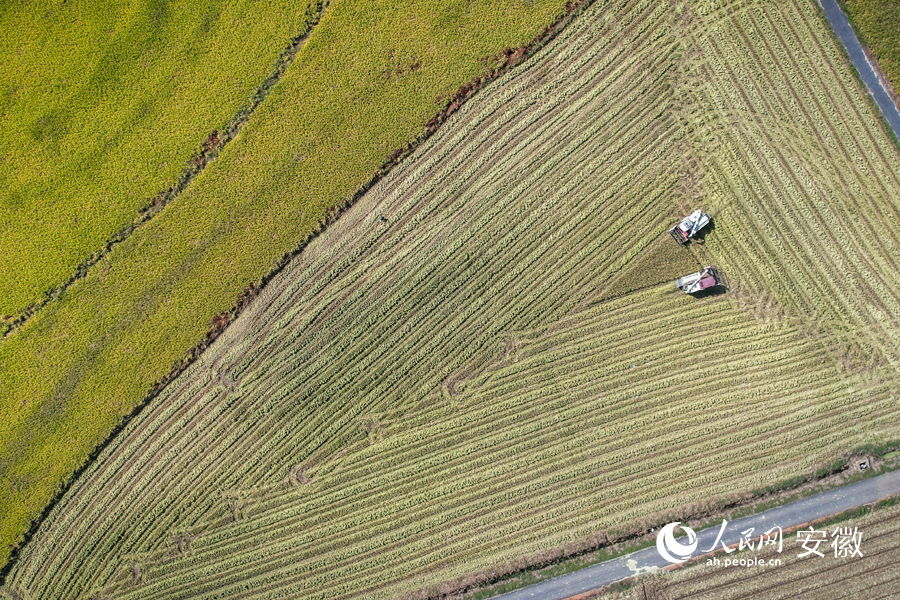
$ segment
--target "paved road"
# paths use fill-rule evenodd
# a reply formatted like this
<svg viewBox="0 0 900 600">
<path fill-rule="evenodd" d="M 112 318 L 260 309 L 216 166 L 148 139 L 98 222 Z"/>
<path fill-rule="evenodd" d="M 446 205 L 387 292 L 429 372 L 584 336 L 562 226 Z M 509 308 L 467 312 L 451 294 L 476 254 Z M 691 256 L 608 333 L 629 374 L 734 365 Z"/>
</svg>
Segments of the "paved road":
<svg viewBox="0 0 900 600">
<path fill-rule="evenodd" d="M 850 58 L 888 122 L 898 140 L 900 140 L 900 113 L 888 94 L 882 86 L 864 53 L 853 29 L 850 25 L 847 17 L 834 0 L 819 0 L 822 7 L 835 32 L 842 42 Z"/>
<path fill-rule="evenodd" d="M 728 523 L 716 548 L 737 544 L 745 531 L 753 527 L 756 536 L 776 526 L 786 529 L 864 505 L 900 493 L 900 471 L 895 471 L 780 507 Z M 561 600 L 602 587 L 629 577 L 669 566 L 654 547 L 646 549 L 497 597 L 497 600 Z M 870 65 L 846 16 L 834 0 L 819 0 L 830 23 L 845 47 L 850 58 L 898 139 L 900 139 L 900 114 Z M 714 545 L 720 530 L 720 525 L 697 533 L 698 554 Z M 683 544 L 688 541 L 683 536 L 678 542 Z"/>
<path fill-rule="evenodd" d="M 747 529 L 754 528 L 754 536 L 758 536 L 775 526 L 787 529 L 865 505 L 900 493 L 900 471 L 895 471 L 826 492 L 754 515 L 728 522 L 720 542 L 715 549 L 737 544 Z M 602 587 L 632 576 L 670 566 L 660 555 L 655 546 L 598 564 L 497 597 L 497 600 L 561 600 Z M 714 544 L 721 527 L 717 525 L 697 533 L 698 546 L 695 555 L 700 555 Z M 797 540 L 784 535 L 784 552 L 796 550 Z M 687 544 L 686 536 L 675 540 L 682 544 Z"/>
</svg>

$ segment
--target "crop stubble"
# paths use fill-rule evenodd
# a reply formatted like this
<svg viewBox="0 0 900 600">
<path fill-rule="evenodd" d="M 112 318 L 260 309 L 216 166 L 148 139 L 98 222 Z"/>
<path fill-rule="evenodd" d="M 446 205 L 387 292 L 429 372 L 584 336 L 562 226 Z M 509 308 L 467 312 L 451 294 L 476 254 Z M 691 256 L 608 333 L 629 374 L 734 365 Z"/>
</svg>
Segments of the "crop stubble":
<svg viewBox="0 0 900 600">
<path fill-rule="evenodd" d="M 613 535 L 680 511 L 810 471 L 864 441 L 896 439 L 896 324 L 898 210 L 900 160 L 814 8 L 802 3 L 632 3 L 619 7 L 598 2 L 537 57 L 486 89 L 295 259 L 205 354 L 140 415 L 71 488 L 16 564 L 10 583 L 38 596 L 73 597 L 102 590 L 120 597 L 389 597 L 480 571 L 605 531 Z M 696 260 L 715 259 L 738 284 L 734 293 L 697 300 L 678 294 L 667 282 L 606 300 L 597 293 L 640 258 L 690 200 L 680 192 L 699 171 L 703 205 L 716 214 L 716 227 Z M 140 565 L 142 582 L 134 583 L 131 565 Z M 756 296 L 766 298 L 765 310 L 753 310 Z"/>
</svg>

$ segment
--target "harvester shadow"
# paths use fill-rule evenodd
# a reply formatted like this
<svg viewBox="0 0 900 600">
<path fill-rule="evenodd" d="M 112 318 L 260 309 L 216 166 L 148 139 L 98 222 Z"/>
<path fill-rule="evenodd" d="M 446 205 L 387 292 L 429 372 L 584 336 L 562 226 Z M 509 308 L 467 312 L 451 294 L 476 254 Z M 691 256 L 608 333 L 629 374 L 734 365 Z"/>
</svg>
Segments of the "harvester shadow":
<svg viewBox="0 0 900 600">
<path fill-rule="evenodd" d="M 728 289 L 725 285 L 718 285 L 707 289 L 690 294 L 694 298 L 699 300 L 705 298 L 721 296 L 727 293 Z"/>
<path fill-rule="evenodd" d="M 685 243 L 682 245 L 685 247 L 689 247 L 694 244 L 704 245 L 706 236 L 715 230 L 715 219 L 711 218 L 709 223 L 702 228 L 699 232 Z"/>
</svg>

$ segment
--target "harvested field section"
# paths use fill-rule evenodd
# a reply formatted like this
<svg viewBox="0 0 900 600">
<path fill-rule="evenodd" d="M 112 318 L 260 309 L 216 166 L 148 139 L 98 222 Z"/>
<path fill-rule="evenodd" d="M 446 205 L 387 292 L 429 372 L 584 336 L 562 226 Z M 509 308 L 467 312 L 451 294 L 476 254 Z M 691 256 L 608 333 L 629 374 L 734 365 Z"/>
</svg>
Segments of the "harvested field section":
<svg viewBox="0 0 900 600">
<path fill-rule="evenodd" d="M 804 552 L 794 534 L 785 537 L 783 551 L 779 553 L 770 548 L 759 552 L 744 551 L 743 558 L 754 556 L 763 560 L 782 559 L 781 566 L 727 567 L 704 564 L 705 560 L 672 573 L 641 580 L 627 592 L 603 594 L 598 600 L 636 600 L 640 599 L 671 600 L 687 599 L 706 600 L 736 600 L 745 598 L 838 600 L 846 598 L 873 599 L 896 598 L 900 583 L 900 575 L 895 560 L 900 544 L 900 530 L 897 526 L 900 506 L 878 508 L 869 514 L 826 526 L 815 526 L 818 531 L 826 530 L 830 540 L 818 549 L 824 556 L 797 557 Z M 861 557 L 835 557 L 831 537 L 836 528 L 856 529 L 863 534 L 860 543 Z M 724 554 L 718 553 L 719 560 L 724 560 Z"/>
<path fill-rule="evenodd" d="M 190 557 L 168 577 L 169 564 L 154 572 L 154 583 L 139 594 L 195 593 L 205 585 L 228 583 L 227 573 L 234 573 L 233 585 L 263 585 L 273 576 L 305 595 L 324 588 L 337 595 L 341 588 L 333 586 L 336 569 L 345 570 L 347 590 L 384 581 L 386 572 L 405 573 L 416 586 L 463 575 L 470 569 L 484 568 L 600 531 L 617 529 L 624 520 L 637 520 L 731 493 L 737 484 L 764 485 L 771 477 L 786 477 L 798 467 L 783 458 L 803 455 L 802 468 L 812 468 L 826 458 L 842 435 L 822 436 L 822 425 L 846 414 L 860 421 L 855 435 L 864 436 L 870 415 L 891 405 L 881 390 L 873 390 L 874 407 L 847 401 L 845 385 L 828 382 L 829 366 L 822 366 L 822 356 L 797 343 L 790 329 L 763 325 L 730 307 L 719 343 L 707 345 L 701 362 L 686 348 L 676 348 L 677 361 L 665 349 L 671 339 L 661 334 L 670 317 L 660 311 L 672 298 L 660 294 L 646 299 L 646 313 L 636 315 L 625 306 L 588 312 L 538 345 L 547 347 L 527 359 L 496 372 L 497 385 L 473 383 L 455 412 L 437 422 L 410 415 L 383 432 L 383 438 L 344 456 L 330 475 L 314 476 L 310 488 L 260 491 L 245 498 L 252 508 L 248 520 L 197 538 Z M 632 328 L 608 326 L 622 313 L 638 319 L 650 334 L 640 341 L 651 350 L 646 357 L 621 353 Z M 686 338 L 694 324 L 722 311 L 722 303 L 684 305 L 685 323 L 668 333 Z M 667 369 L 672 377 L 641 383 L 658 368 Z M 781 417 L 750 420 L 745 415 L 775 410 Z M 755 440 L 756 456 L 746 461 L 747 440 Z M 263 538 L 266 542 L 245 553 L 236 549 Z M 682 493 L 672 494 L 672 474 L 678 476 Z M 688 391 L 696 384 L 705 391 L 697 400 Z M 452 564 L 468 554 L 478 561 Z M 877 427 L 890 425 L 884 417 L 874 420 Z M 786 401 L 786 390 L 798 390 Z M 597 374 L 597 363 L 608 367 Z"/>
<path fill-rule="evenodd" d="M 275 66 L 267 62 L 263 74 L 277 74 L 277 86 L 268 77 L 249 106 L 266 96 L 231 141 L 179 192 L 178 200 L 154 207 L 141 223 L 81 276 L 0 341 L 0 559 L 3 563 L 59 491 L 126 417 L 186 365 L 268 279 L 366 185 L 402 150 L 426 133 L 429 121 L 473 87 L 471 82 L 503 67 L 521 53 L 503 50 L 533 43 L 565 11 L 562 0 L 400 3 L 383 0 L 332 0 L 307 38 L 285 38 L 277 44 L 292 44 Z M 236 0 L 228 5 L 266 29 L 263 44 L 275 43 L 279 28 L 294 26 L 274 2 L 256 10 L 253 0 Z M 180 17 L 195 15 L 201 3 L 143 1 L 135 4 L 170 9 Z M 84 33 L 53 15 L 83 9 L 89 2 L 78 1 L 47 8 L 53 26 Z M 253 35 L 253 28 L 225 15 L 211 27 L 239 28 L 242 35 Z M 103 55 L 138 70 L 133 74 L 151 76 L 140 60 L 130 63 L 113 50 Z M 218 68 L 191 77 L 209 100 L 212 87 L 201 85 L 207 76 L 229 72 Z M 67 228 L 67 221 L 56 222 L 48 202 L 42 203 L 40 219 Z M 125 111 L 128 93 L 110 94 L 107 100 Z M 58 187 L 80 202 L 87 197 L 61 183 Z M 53 152 L 42 164 L 52 171 L 59 156 Z M 79 216 L 78 227 L 94 230 L 99 226 Z M 0 140 L 0 162 L 14 164 Z M 129 49 L 152 61 L 154 54 L 138 46 Z M 100 52 L 88 38 L 81 49 Z M 136 37 L 148 35 L 147 28 L 136 26 Z M 0 27 L 0 37 L 20 32 Z M 19 4 L 0 16 L 17 15 Z M 187 110 L 182 116 L 190 119 L 200 114 Z M 26 198 L 48 200 L 38 192 Z M 307 6 L 292 4 L 303 15 Z M 0 105 L 6 91 L 0 82 Z M 42 243 L 36 234 L 28 243 Z"/>
<path fill-rule="evenodd" d="M 41 598 L 101 593 L 119 598 L 388 598 L 485 570 L 598 534 L 623 533 L 817 469 L 862 442 L 897 438 L 897 380 L 892 337 L 861 343 L 900 290 L 897 272 L 884 269 L 871 279 L 842 267 L 890 260 L 896 224 L 871 218 L 816 236 L 817 229 L 845 217 L 854 202 L 890 214 L 900 183 L 892 173 L 900 164 L 856 87 L 847 91 L 838 123 L 824 101 L 846 74 L 815 13 L 798 3 L 733 3 L 712 12 L 706 4 L 597 3 L 538 55 L 485 89 L 286 267 L 208 351 L 139 415 L 76 483 L 50 516 L 13 571 L 11 583 Z M 667 268 L 682 269 L 693 263 L 722 263 L 736 285 L 727 293 L 692 299 L 661 279 Z M 658 242 L 682 211 L 697 201 L 716 215 L 706 245 L 660 252 Z M 770 72 L 743 66 L 747 51 L 780 55 L 789 50 L 829 67 L 822 73 L 789 59 Z M 859 152 L 874 152 L 865 170 L 852 168 Z M 628 294 L 605 295 L 617 281 L 631 282 Z"/>
<path fill-rule="evenodd" d="M 895 274 L 900 255 L 900 215 L 896 190 L 900 182 L 896 150 L 880 132 L 876 117 L 864 104 L 853 101 L 859 86 L 819 19 L 815 6 L 800 6 L 806 18 L 791 20 L 774 11 L 752 6 L 716 23 L 698 43 L 704 55 L 695 73 L 711 81 L 696 94 L 704 113 L 720 117 L 705 129 L 715 142 L 706 149 L 711 192 L 730 198 L 727 223 L 711 239 L 710 249 L 734 275 L 733 279 L 768 288 L 788 312 L 814 316 L 833 330 L 857 339 L 862 331 L 871 355 L 898 365 L 900 295 Z M 774 134 L 778 121 L 791 118 L 791 137 Z M 723 135 L 722 126 L 739 115 L 743 117 Z M 811 48 L 804 54 L 792 50 L 805 41 Z M 734 61 L 739 54 L 749 54 L 753 60 Z M 797 81 L 796 72 L 809 74 Z"/>
</svg>

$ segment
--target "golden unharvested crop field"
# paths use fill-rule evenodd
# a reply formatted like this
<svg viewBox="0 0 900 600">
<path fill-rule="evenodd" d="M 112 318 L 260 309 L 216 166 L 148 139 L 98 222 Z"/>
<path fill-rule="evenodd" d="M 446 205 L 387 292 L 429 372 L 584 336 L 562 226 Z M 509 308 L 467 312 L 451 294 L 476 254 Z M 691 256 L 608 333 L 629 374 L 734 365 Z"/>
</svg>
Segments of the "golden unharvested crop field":
<svg viewBox="0 0 900 600">
<path fill-rule="evenodd" d="M 111 4 L 76 0 L 64 2 L 5 3 L 0 10 L 0 283 L 0 333 L 6 332 L 5 322 L 17 320 L 30 306 L 44 301 L 119 232 L 138 221 L 176 180 L 207 138 L 248 107 L 250 100 L 292 38 L 305 33 L 319 8 L 314 4 L 273 0 L 256 3 L 250 11 L 242 0 L 198 0 L 188 4 L 135 0 Z"/>
<path fill-rule="evenodd" d="M 896 92 L 900 87 L 900 3 L 896 0 L 878 0 L 865 2 L 860 0 L 840 0 L 841 7 L 847 12 L 862 43 L 866 45 L 871 52 Z"/>
<path fill-rule="evenodd" d="M 37 597 L 194 598 L 386 598 L 417 593 L 597 534 L 627 532 L 670 515 L 813 471 L 858 446 L 900 440 L 898 395 L 900 358 L 900 158 L 814 4 L 803 1 L 667 2 L 596 2 L 541 52 L 486 88 L 286 266 L 212 346 L 129 423 L 56 505 L 9 574 L 8 590 Z M 718 264 L 731 280 L 729 292 L 695 299 L 675 290 L 670 280 L 702 264 Z M 705 244 L 673 249 L 664 231 L 680 216 L 701 205 L 716 217 Z"/>
</svg>

